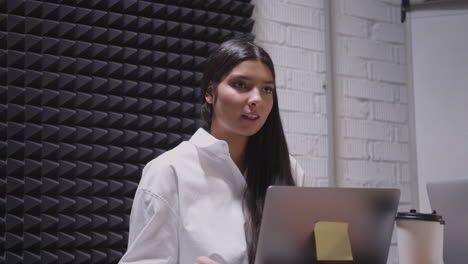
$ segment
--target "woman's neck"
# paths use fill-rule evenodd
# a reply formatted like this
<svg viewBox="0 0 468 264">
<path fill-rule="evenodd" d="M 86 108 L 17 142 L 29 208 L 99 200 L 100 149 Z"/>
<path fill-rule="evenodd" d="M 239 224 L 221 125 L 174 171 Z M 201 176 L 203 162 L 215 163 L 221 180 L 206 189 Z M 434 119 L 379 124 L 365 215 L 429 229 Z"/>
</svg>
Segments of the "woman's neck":
<svg viewBox="0 0 468 264">
<path fill-rule="evenodd" d="M 246 169 L 245 156 L 245 151 L 248 140 L 248 136 L 232 135 L 227 135 L 223 133 L 217 133 L 216 131 L 210 130 L 210 134 L 212 134 L 217 139 L 226 141 L 228 145 L 229 149 L 230 156 L 231 158 L 239 169 L 243 175 Z"/>
</svg>

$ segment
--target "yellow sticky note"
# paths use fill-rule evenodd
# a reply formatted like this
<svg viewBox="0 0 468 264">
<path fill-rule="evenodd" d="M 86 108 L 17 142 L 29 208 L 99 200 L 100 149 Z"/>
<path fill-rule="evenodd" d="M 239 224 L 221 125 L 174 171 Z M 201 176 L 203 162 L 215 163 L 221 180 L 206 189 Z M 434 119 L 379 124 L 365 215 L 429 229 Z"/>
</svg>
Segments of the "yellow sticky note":
<svg viewBox="0 0 468 264">
<path fill-rule="evenodd" d="M 318 222 L 315 224 L 314 231 L 316 244 L 317 260 L 322 261 L 346 261 L 353 260 L 352 251 L 349 238 L 348 231 L 348 223 L 340 222 Z"/>
</svg>

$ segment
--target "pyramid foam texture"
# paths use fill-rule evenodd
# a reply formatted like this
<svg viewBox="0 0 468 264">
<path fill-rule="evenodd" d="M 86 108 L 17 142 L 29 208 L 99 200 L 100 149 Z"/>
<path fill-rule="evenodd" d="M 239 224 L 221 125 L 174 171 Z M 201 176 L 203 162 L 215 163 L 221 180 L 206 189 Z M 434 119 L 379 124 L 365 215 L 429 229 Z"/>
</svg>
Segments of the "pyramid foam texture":
<svg viewBox="0 0 468 264">
<path fill-rule="evenodd" d="M 190 137 L 201 123 L 198 117 L 201 91 L 198 86 L 201 79 L 203 65 L 210 50 L 229 38 L 250 34 L 254 22 L 251 18 L 253 7 L 249 0 L 92 0 L 51 0 L 47 1 L 27 0 L 0 0 L 0 230 L 0 263 L 117 263 L 127 248 L 129 216 L 133 197 L 139 182 L 143 166 L 152 159 Z"/>
</svg>

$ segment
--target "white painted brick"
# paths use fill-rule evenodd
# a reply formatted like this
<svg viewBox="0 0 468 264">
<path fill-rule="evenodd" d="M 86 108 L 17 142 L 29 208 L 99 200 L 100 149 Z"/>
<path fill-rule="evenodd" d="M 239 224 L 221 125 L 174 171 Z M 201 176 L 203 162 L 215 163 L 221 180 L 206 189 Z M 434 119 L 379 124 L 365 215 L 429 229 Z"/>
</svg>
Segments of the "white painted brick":
<svg viewBox="0 0 468 264">
<path fill-rule="evenodd" d="M 280 44 L 284 43 L 286 40 L 286 26 L 279 23 L 262 19 L 261 21 L 257 21 L 254 25 L 253 33 L 256 35 L 256 42 L 268 42 Z"/>
<path fill-rule="evenodd" d="M 354 187 L 375 188 L 393 188 L 397 187 L 394 181 L 394 177 L 389 177 L 391 178 L 383 178 L 367 179 L 345 178 L 342 181 L 345 186 L 350 187 Z"/>
<path fill-rule="evenodd" d="M 291 90 L 278 89 L 278 98 L 279 108 L 282 110 L 287 110 L 303 112 L 312 113 L 314 110 L 314 102 L 313 93 L 307 92 L 299 92 Z"/>
<path fill-rule="evenodd" d="M 347 178 L 340 176 L 336 181 L 338 187 L 347 187 L 356 188 L 369 187 L 365 185 L 367 184 L 362 184 L 362 181 L 357 181 L 353 179 Z"/>
<path fill-rule="evenodd" d="M 316 141 L 314 136 L 305 135 L 301 134 L 296 134 L 286 133 L 286 137 L 290 153 L 290 154 L 295 155 L 304 155 L 311 154 L 315 151 L 317 147 L 315 141 Z"/>
<path fill-rule="evenodd" d="M 344 177 L 339 180 L 339 185 L 337 186 L 344 187 L 350 187 L 371 188 L 395 188 L 396 186 L 394 182 L 392 181 L 395 177 L 389 178 L 380 178 L 370 179 L 348 178 L 344 178 Z"/>
<path fill-rule="evenodd" d="M 407 143 L 409 140 L 409 129 L 407 125 L 399 125 L 401 126 L 397 126 L 397 138 L 398 142 L 405 143 Z"/>
<path fill-rule="evenodd" d="M 407 184 L 402 186 L 403 206 L 412 206 L 408 159 L 407 107 L 408 101 L 404 25 L 399 23 L 399 2 L 395 0 L 338 0 L 335 5 L 338 9 L 334 11 L 338 14 L 332 18 L 337 30 L 333 40 L 339 49 L 333 51 L 338 80 L 334 87 L 341 97 L 336 100 L 338 114 L 343 117 L 338 134 L 337 155 L 340 160 L 337 169 L 337 182 L 343 185 L 373 187 L 397 186 L 397 182 Z M 277 81 L 282 119 L 290 149 L 306 172 L 306 186 L 328 186 L 328 162 L 327 120 L 325 114 L 317 114 L 325 108 L 325 91 L 322 86 L 325 80 L 324 27 L 323 0 L 255 0 L 254 20 L 256 19 L 254 32 L 257 36 L 257 40 L 271 55 L 277 69 Z M 340 167 L 341 162 L 349 162 L 345 169 Z M 360 174 L 361 178 L 355 178 L 355 174 Z M 389 263 L 398 263 L 392 261 L 389 255 Z"/>
<path fill-rule="evenodd" d="M 337 72 L 339 74 L 345 75 L 353 77 L 362 77 L 367 78 L 367 64 L 365 60 L 356 57 L 342 56 L 343 54 L 338 54 L 337 58 L 338 60 L 336 64 Z"/>
<path fill-rule="evenodd" d="M 400 182 L 404 182 L 408 183 L 411 182 L 410 172 L 409 171 L 409 167 L 408 163 L 402 163 L 398 166 L 400 167 L 399 178 Z"/>
<path fill-rule="evenodd" d="M 313 178 L 311 183 L 306 183 L 311 185 L 307 185 L 305 186 L 322 187 L 327 187 L 331 186 L 329 184 L 329 180 L 327 179 L 319 178 L 317 179 Z"/>
<path fill-rule="evenodd" d="M 354 17 L 347 15 L 341 15 L 336 18 L 336 24 L 337 32 L 343 35 L 346 35 L 366 38 L 368 35 L 368 21 L 367 21 L 363 19 Z"/>
<path fill-rule="evenodd" d="M 401 0 L 377 0 L 383 3 L 385 3 L 396 6 L 400 7 L 401 3 Z"/>
<path fill-rule="evenodd" d="M 352 56 L 355 56 L 363 58 L 383 60 L 392 61 L 393 57 L 393 50 L 392 45 L 367 39 L 354 38 L 350 37 L 346 37 L 345 42 L 346 40 L 347 46 L 347 53 Z"/>
<path fill-rule="evenodd" d="M 408 144 L 391 143 L 385 142 L 377 142 L 373 144 L 374 150 L 374 157 L 376 160 L 389 161 L 395 161 L 408 162 Z"/>
<path fill-rule="evenodd" d="M 394 23 L 401 23 L 401 2 L 399 6 L 389 6 L 390 12 L 391 22 Z"/>
<path fill-rule="evenodd" d="M 392 137 L 392 126 L 386 123 L 367 121 L 368 120 L 347 119 L 343 120 L 343 124 L 342 131 L 344 137 L 351 138 L 378 140 L 391 141 Z"/>
<path fill-rule="evenodd" d="M 390 11 L 388 6 L 384 4 L 378 2 L 374 0 L 355 0 L 351 1 L 343 1 L 345 13 L 351 15 L 358 17 L 379 21 L 391 21 Z"/>
<path fill-rule="evenodd" d="M 367 141 L 365 140 L 353 139 L 343 139 L 341 143 L 338 147 L 339 151 L 338 156 L 339 154 L 341 158 L 360 159 L 367 159 L 370 157 L 369 156 L 367 148 Z"/>
<path fill-rule="evenodd" d="M 298 133 L 308 134 L 323 135 L 327 135 L 327 121 L 326 116 L 314 114 L 297 112 L 290 112 L 286 113 L 288 118 L 288 123 L 287 127 L 289 132 Z"/>
<path fill-rule="evenodd" d="M 375 102 L 374 105 L 374 117 L 376 120 L 385 121 L 398 122 L 403 123 L 407 121 L 407 116 L 408 112 L 407 107 L 406 105 L 398 104 L 393 104 L 381 102 Z"/>
<path fill-rule="evenodd" d="M 287 42 L 292 46 L 308 49 L 319 51 L 324 51 L 324 33 L 319 30 L 313 30 L 295 27 L 291 26 L 287 28 Z"/>
<path fill-rule="evenodd" d="M 369 115 L 369 106 L 367 102 L 365 102 L 352 98 L 344 98 L 338 106 L 339 108 L 339 115 L 345 117 L 350 117 L 355 118 L 366 119 Z"/>
<path fill-rule="evenodd" d="M 275 67 L 275 76 L 276 80 L 275 80 L 277 88 L 286 88 L 287 73 L 288 69 L 284 67 Z"/>
<path fill-rule="evenodd" d="M 344 87 L 344 95 L 350 97 L 354 97 L 358 98 L 375 100 L 386 101 L 393 101 L 394 97 L 394 91 L 399 87 L 392 85 L 388 84 L 379 82 L 372 82 L 366 79 L 345 78 L 343 83 Z"/>
<path fill-rule="evenodd" d="M 313 60 L 312 57 L 314 56 L 310 52 L 300 49 L 287 47 L 276 45 L 268 44 L 264 44 L 263 47 L 270 55 L 275 64 L 275 65 L 288 67 L 305 70 L 311 70 L 313 66 L 312 64 Z"/>
<path fill-rule="evenodd" d="M 398 187 L 400 190 L 400 203 L 410 203 L 412 202 L 411 189 L 410 183 L 403 183 Z"/>
<path fill-rule="evenodd" d="M 328 137 L 326 136 L 319 136 L 317 139 L 317 151 L 316 156 L 323 157 L 327 157 L 328 155 Z"/>
<path fill-rule="evenodd" d="M 402 103 L 407 104 L 408 102 L 408 90 L 406 86 L 401 86 L 399 87 L 398 100 Z"/>
<path fill-rule="evenodd" d="M 315 95 L 314 98 L 314 112 L 326 115 L 327 111 L 326 99 L 326 95 Z"/>
<path fill-rule="evenodd" d="M 371 79 L 378 81 L 385 81 L 395 83 L 403 84 L 407 82 L 407 69 L 406 65 L 402 65 L 383 62 L 370 62 L 370 71 Z"/>
<path fill-rule="evenodd" d="M 390 163 L 380 162 L 375 162 L 359 160 L 348 160 L 346 161 L 342 161 L 344 176 L 346 178 L 350 178 L 360 180 L 374 181 L 378 181 L 382 179 L 395 179 L 394 165 Z"/>
<path fill-rule="evenodd" d="M 326 63 L 325 54 L 323 53 L 315 53 L 313 57 L 314 62 L 315 66 L 315 71 L 319 73 L 325 73 L 326 69 Z"/>
<path fill-rule="evenodd" d="M 261 1 L 257 1 L 256 6 L 254 10 L 254 17 L 264 18 L 280 22 L 313 28 L 319 28 L 320 24 L 319 11 L 314 8 L 306 6 L 301 6 L 283 3 L 278 0 L 270 0 L 266 1 L 265 0 Z"/>
<path fill-rule="evenodd" d="M 404 43 L 405 41 L 405 31 L 404 24 L 398 23 L 377 23 L 372 26 L 371 35 L 372 39 L 381 41 L 385 41 L 395 43 Z"/>
<path fill-rule="evenodd" d="M 316 93 L 325 93 L 325 90 L 323 88 L 323 84 L 325 80 L 324 74 L 317 74 L 311 71 L 307 71 L 295 70 L 292 69 L 287 71 L 287 83 L 286 87 L 289 89 L 305 91 L 308 91 Z"/>
<path fill-rule="evenodd" d="M 304 170 L 306 175 L 305 184 L 307 186 L 313 186 L 320 187 L 317 184 L 317 180 L 320 180 L 320 182 L 326 181 L 326 184 L 328 184 L 328 162 L 326 158 L 319 158 L 307 156 L 297 156 L 296 159 Z M 325 187 L 329 185 L 324 185 L 325 186 L 320 186 Z"/>
<path fill-rule="evenodd" d="M 325 17 L 323 9 L 322 10 L 321 9 L 319 13 L 320 19 L 320 25 L 319 29 L 323 32 L 325 32 Z"/>
<path fill-rule="evenodd" d="M 321 0 L 286 0 L 286 3 L 289 3 L 299 5 L 307 6 L 319 9 L 322 9 L 323 7 L 323 1 Z"/>
<path fill-rule="evenodd" d="M 288 114 L 291 112 L 289 112 L 284 110 L 280 110 L 280 117 L 285 134 L 286 133 L 292 131 L 289 128 L 289 121 L 290 119 Z"/>
<path fill-rule="evenodd" d="M 395 56 L 394 60 L 397 64 L 401 64 L 406 65 L 407 63 L 406 56 L 406 49 L 404 45 L 396 45 L 394 48 L 394 56 Z"/>
</svg>

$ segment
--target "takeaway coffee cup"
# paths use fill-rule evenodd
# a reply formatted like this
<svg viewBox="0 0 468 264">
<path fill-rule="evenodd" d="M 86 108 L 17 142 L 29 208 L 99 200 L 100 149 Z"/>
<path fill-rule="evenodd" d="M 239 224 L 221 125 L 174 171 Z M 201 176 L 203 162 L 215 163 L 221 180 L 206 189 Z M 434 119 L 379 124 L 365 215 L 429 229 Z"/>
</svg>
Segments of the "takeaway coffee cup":
<svg viewBox="0 0 468 264">
<path fill-rule="evenodd" d="M 400 264 L 443 264 L 443 242 L 444 222 L 441 216 L 434 211 L 430 214 L 417 213 L 413 208 L 410 212 L 398 212 L 396 218 L 398 249 Z"/>
</svg>

